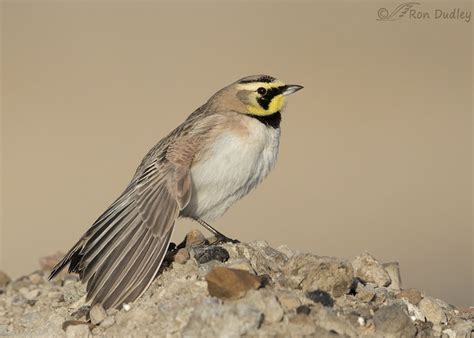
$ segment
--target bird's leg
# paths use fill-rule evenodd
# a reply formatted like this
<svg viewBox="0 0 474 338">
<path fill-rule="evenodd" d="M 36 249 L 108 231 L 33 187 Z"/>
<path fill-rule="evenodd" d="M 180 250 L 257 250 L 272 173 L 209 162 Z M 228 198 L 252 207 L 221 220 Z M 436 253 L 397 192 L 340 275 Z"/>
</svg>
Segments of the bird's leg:
<svg viewBox="0 0 474 338">
<path fill-rule="evenodd" d="M 228 242 L 233 243 L 240 243 L 240 241 L 235 239 L 232 239 L 226 236 L 214 228 L 209 224 L 203 220 L 199 218 L 194 219 L 206 229 L 212 233 L 216 238 L 216 240 L 211 244 L 226 243 Z"/>
</svg>

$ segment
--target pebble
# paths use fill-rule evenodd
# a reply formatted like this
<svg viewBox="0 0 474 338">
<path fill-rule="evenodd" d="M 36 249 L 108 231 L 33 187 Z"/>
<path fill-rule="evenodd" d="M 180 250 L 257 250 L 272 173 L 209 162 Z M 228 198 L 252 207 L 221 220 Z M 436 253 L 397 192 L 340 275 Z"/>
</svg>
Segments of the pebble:
<svg viewBox="0 0 474 338">
<path fill-rule="evenodd" d="M 281 321 L 284 315 L 284 311 L 281 306 L 276 297 L 273 293 L 266 289 L 261 289 L 259 290 L 250 290 L 246 296 L 244 301 L 257 309 L 263 313 L 264 317 L 264 321 L 267 323 L 276 323 Z"/>
<path fill-rule="evenodd" d="M 185 238 L 185 246 L 188 247 L 204 244 L 206 242 L 206 238 L 204 236 L 199 230 L 195 229 L 194 229 L 189 232 L 188 233 Z"/>
<path fill-rule="evenodd" d="M 429 297 L 425 297 L 419 302 L 418 307 L 427 320 L 431 322 L 436 325 L 447 322 L 447 317 L 440 302 L 437 300 Z"/>
<path fill-rule="evenodd" d="M 96 325 L 100 323 L 107 317 L 107 313 L 106 312 L 101 304 L 95 304 L 95 305 L 91 307 L 89 314 L 90 318 L 92 324 Z"/>
<path fill-rule="evenodd" d="M 317 289 L 325 291 L 329 293 L 336 298 L 349 293 L 352 283 L 354 275 L 352 265 L 347 261 L 329 257 L 319 257 L 308 254 L 298 254 L 289 259 L 284 266 L 280 282 L 283 286 L 297 289 L 300 288 L 304 291 L 309 291 Z"/>
<path fill-rule="evenodd" d="M 309 315 L 311 311 L 310 307 L 306 305 L 301 305 L 296 308 L 296 313 L 298 314 Z"/>
<path fill-rule="evenodd" d="M 390 263 L 385 263 L 382 265 L 385 270 L 388 274 L 390 278 L 390 283 L 388 287 L 390 289 L 397 291 L 401 289 L 401 279 L 399 267 L 399 263 L 397 262 L 388 262 Z"/>
<path fill-rule="evenodd" d="M 377 334 L 381 335 L 385 337 L 414 337 L 417 331 L 415 326 L 412 321 L 404 311 L 402 307 L 396 303 L 392 305 L 382 307 L 375 312 L 374 317 L 374 322 L 376 329 Z"/>
<path fill-rule="evenodd" d="M 368 253 L 364 253 L 358 256 L 352 261 L 352 265 L 354 269 L 355 278 L 356 277 L 367 283 L 373 283 L 380 287 L 388 286 L 391 282 L 390 276 L 379 261 L 372 256 Z"/>
<path fill-rule="evenodd" d="M 9 276 L 4 272 L 0 270 L 0 288 L 4 288 L 9 284 L 11 280 Z"/>
<path fill-rule="evenodd" d="M 278 300 L 284 309 L 287 311 L 293 310 L 301 305 L 299 298 L 295 295 L 288 293 L 279 293 L 278 296 Z"/>
<path fill-rule="evenodd" d="M 223 299 L 237 299 L 242 297 L 250 290 L 259 288 L 261 284 L 260 278 L 243 270 L 231 269 L 223 267 L 215 267 L 206 275 L 206 279 L 208 286 L 209 295 Z"/>
<path fill-rule="evenodd" d="M 71 338 L 86 338 L 90 337 L 91 333 L 88 325 L 86 324 L 79 324 L 77 325 L 71 325 L 67 326 L 66 330 L 66 337 Z"/>
<path fill-rule="evenodd" d="M 180 248 L 176 253 L 173 258 L 174 262 L 178 263 L 179 264 L 184 264 L 190 259 L 190 255 L 188 250 L 185 248 Z"/>
<path fill-rule="evenodd" d="M 198 248 L 194 248 L 194 256 L 196 260 L 199 264 L 204 264 L 209 262 L 213 260 L 224 262 L 228 260 L 230 256 L 227 250 L 220 246 L 208 246 L 210 247 Z"/>
<path fill-rule="evenodd" d="M 38 298 L 41 293 L 39 289 L 34 289 L 25 293 L 24 295 L 27 300 L 34 300 Z"/>
<path fill-rule="evenodd" d="M 316 303 L 319 303 L 326 307 L 333 307 L 334 303 L 334 301 L 330 295 L 330 294 L 322 290 L 315 290 L 306 293 L 306 297 Z"/>
<path fill-rule="evenodd" d="M 31 282 L 32 283 L 36 285 L 41 284 L 39 283 L 43 282 L 43 276 L 38 273 L 34 273 L 30 275 L 29 278 Z"/>
<path fill-rule="evenodd" d="M 249 272 L 255 274 L 255 272 L 251 265 L 251 263 L 246 259 L 241 259 L 237 260 L 233 260 L 232 263 L 230 260 L 226 265 L 226 267 L 234 269 L 244 270 Z"/>
<path fill-rule="evenodd" d="M 414 305 L 418 305 L 421 300 L 422 300 L 422 296 L 420 292 L 416 289 L 410 288 L 412 289 L 408 289 L 400 291 L 396 296 L 397 298 L 401 299 L 405 299 Z"/>
<path fill-rule="evenodd" d="M 115 318 L 112 316 L 110 316 L 106 318 L 99 324 L 103 327 L 106 328 L 110 327 L 115 324 Z"/>
<path fill-rule="evenodd" d="M 363 285 L 362 283 L 358 283 L 355 292 L 356 290 L 356 298 L 360 300 L 367 303 L 373 300 L 376 294 L 374 287 L 370 285 Z"/>
</svg>

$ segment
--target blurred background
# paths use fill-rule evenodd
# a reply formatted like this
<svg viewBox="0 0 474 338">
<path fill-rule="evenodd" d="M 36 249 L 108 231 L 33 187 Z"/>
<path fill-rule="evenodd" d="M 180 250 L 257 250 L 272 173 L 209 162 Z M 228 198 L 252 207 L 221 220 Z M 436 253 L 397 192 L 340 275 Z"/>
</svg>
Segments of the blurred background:
<svg viewBox="0 0 474 338">
<path fill-rule="evenodd" d="M 249 74 L 267 73 L 290 83 L 304 84 L 305 89 L 291 97 L 283 121 L 279 164 L 263 185 L 232 208 L 215 226 L 229 236 L 245 241 L 264 239 L 275 245 L 285 244 L 303 251 L 351 259 L 366 250 L 382 261 L 400 261 L 404 287 L 415 287 L 458 306 L 473 305 L 472 102 L 473 21 L 401 18 L 385 22 L 376 20 L 381 6 L 391 10 L 401 3 L 387 1 L 239 2 L 219 2 L 1 1 L 2 130 L 2 207 L 0 268 L 15 278 L 36 268 L 39 257 L 69 248 L 124 189 L 145 153 L 219 88 Z M 461 9 L 472 11 L 472 2 L 423 2 L 417 8 L 424 11 Z M 198 224 L 180 220 L 173 239 L 177 241 Z"/>
</svg>

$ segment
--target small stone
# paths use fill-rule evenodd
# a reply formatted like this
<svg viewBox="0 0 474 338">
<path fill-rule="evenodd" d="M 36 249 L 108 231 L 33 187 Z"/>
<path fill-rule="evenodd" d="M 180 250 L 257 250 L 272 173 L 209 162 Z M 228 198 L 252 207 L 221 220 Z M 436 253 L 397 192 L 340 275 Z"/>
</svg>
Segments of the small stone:
<svg viewBox="0 0 474 338">
<path fill-rule="evenodd" d="M 221 267 L 215 267 L 206 275 L 206 279 L 208 286 L 209 295 L 223 299 L 237 299 L 242 297 L 250 290 L 259 288 L 261 284 L 260 278 L 246 271 Z"/>
<path fill-rule="evenodd" d="M 56 252 L 56 253 L 46 256 L 40 258 L 39 261 L 40 268 L 44 271 L 50 271 L 64 256 L 64 254 L 60 252 Z"/>
<path fill-rule="evenodd" d="M 330 295 L 326 292 L 322 290 L 315 290 L 306 293 L 306 297 L 313 301 L 313 302 L 322 304 L 324 306 L 329 307 L 333 307 L 334 303 L 334 301 Z"/>
<path fill-rule="evenodd" d="M 387 289 L 382 287 L 383 288 L 376 288 L 375 291 L 375 301 L 377 304 L 381 304 L 385 302 L 386 301 L 389 294 Z"/>
<path fill-rule="evenodd" d="M 284 315 L 284 312 L 282 308 L 275 295 L 271 291 L 264 289 L 258 290 L 250 290 L 245 298 L 245 302 L 253 306 L 264 314 L 264 321 L 268 323 L 276 323 L 281 321 Z"/>
<path fill-rule="evenodd" d="M 421 300 L 422 300 L 422 296 L 420 292 L 416 289 L 411 288 L 411 289 L 404 290 L 399 292 L 396 296 L 399 299 L 405 299 L 414 305 L 418 305 Z"/>
<path fill-rule="evenodd" d="M 472 321 L 459 321 L 452 327 L 452 331 L 453 331 L 455 335 L 453 336 L 458 337 L 468 337 L 473 333 L 474 329 L 474 322 Z"/>
<path fill-rule="evenodd" d="M 374 323 L 376 328 L 376 332 L 380 335 L 387 337 L 414 337 L 417 331 L 415 326 L 411 320 L 408 316 L 404 311 L 400 305 L 394 304 L 389 306 L 385 306 L 376 311 L 374 315 Z"/>
<path fill-rule="evenodd" d="M 380 263 L 372 256 L 368 253 L 363 253 L 362 255 L 358 256 L 353 260 L 352 265 L 354 269 L 355 276 L 365 282 L 374 283 L 380 287 L 388 286 L 391 282 L 390 276 Z"/>
<path fill-rule="evenodd" d="M 71 338 L 86 338 L 90 337 L 91 333 L 88 325 L 86 324 L 79 324 L 77 325 L 68 325 L 65 331 L 66 331 L 66 337 Z"/>
<path fill-rule="evenodd" d="M 42 282 L 43 282 L 43 277 L 38 273 L 34 273 L 30 275 L 29 278 L 32 284 L 38 285 L 39 284 Z"/>
<path fill-rule="evenodd" d="M 190 259 L 190 255 L 187 249 L 185 248 L 180 248 L 174 256 L 173 261 L 179 264 L 184 264 Z"/>
<path fill-rule="evenodd" d="M 198 245 L 203 244 L 207 241 L 206 240 L 204 236 L 199 230 L 195 229 L 194 229 L 189 232 L 188 233 L 185 238 L 185 245 L 186 247 L 190 247 L 194 245 Z"/>
<path fill-rule="evenodd" d="M 356 298 L 364 302 L 369 302 L 373 300 L 376 294 L 375 289 L 370 285 L 363 285 L 362 283 L 358 283 L 356 289 Z"/>
<path fill-rule="evenodd" d="M 26 292 L 24 295 L 27 300 L 34 300 L 38 298 L 41 293 L 39 289 L 33 289 L 33 290 Z"/>
<path fill-rule="evenodd" d="M 350 263 L 336 258 L 328 257 L 320 257 L 308 254 L 298 254 L 288 260 L 288 264 L 285 264 L 280 282 L 284 287 L 296 288 L 300 288 L 304 291 L 309 291 L 317 289 L 325 291 L 329 293 L 334 297 L 340 297 L 349 292 L 352 284 L 353 277 L 353 269 Z"/>
<path fill-rule="evenodd" d="M 107 316 L 107 314 L 102 305 L 100 304 L 95 304 L 90 310 L 89 314 L 91 321 L 92 324 L 96 325 L 103 321 Z"/>
<path fill-rule="evenodd" d="M 71 314 L 71 315 L 74 319 L 78 320 L 82 318 L 84 318 L 89 314 L 90 310 L 90 306 L 86 305 L 81 307 L 80 308 Z"/>
<path fill-rule="evenodd" d="M 397 291 L 401 289 L 401 280 L 399 267 L 399 263 L 397 262 L 388 262 L 390 263 L 385 263 L 384 262 L 383 267 L 388 274 L 390 278 L 391 281 L 389 286 L 388 287 L 389 289 Z"/>
<path fill-rule="evenodd" d="M 306 305 L 301 305 L 296 308 L 296 313 L 298 314 L 309 315 L 311 311 L 310 307 Z"/>
<path fill-rule="evenodd" d="M 243 270 L 247 271 L 251 273 L 255 274 L 255 272 L 250 263 L 247 259 L 237 259 L 239 260 L 235 260 L 227 262 L 226 267 L 234 269 Z"/>
<path fill-rule="evenodd" d="M 294 309 L 301 305 L 301 303 L 298 297 L 289 293 L 284 293 L 282 294 L 278 294 L 278 299 L 283 308 L 287 311 L 293 310 Z"/>
<path fill-rule="evenodd" d="M 447 318 L 445 313 L 443 310 L 442 304 L 437 300 L 429 297 L 425 297 L 419 302 L 418 306 L 423 315 L 427 318 L 426 319 L 436 325 L 447 322 Z"/>
<path fill-rule="evenodd" d="M 100 326 L 106 328 L 110 327 L 115 324 L 115 318 L 112 316 L 110 316 L 106 318 L 100 323 Z"/>
<path fill-rule="evenodd" d="M 65 275 L 63 279 L 63 286 L 67 285 L 71 283 L 75 283 L 79 281 L 79 276 L 76 274 L 69 273 Z"/>
<path fill-rule="evenodd" d="M 204 264 L 213 260 L 224 262 L 228 260 L 229 258 L 229 254 L 227 250 L 222 247 L 218 246 L 211 246 L 207 247 L 197 249 L 196 247 L 195 252 L 195 257 L 196 261 L 200 264 Z"/>
<path fill-rule="evenodd" d="M 2 271 L 0 271 L 0 288 L 5 288 L 11 281 L 10 277 L 4 272 Z"/>
</svg>

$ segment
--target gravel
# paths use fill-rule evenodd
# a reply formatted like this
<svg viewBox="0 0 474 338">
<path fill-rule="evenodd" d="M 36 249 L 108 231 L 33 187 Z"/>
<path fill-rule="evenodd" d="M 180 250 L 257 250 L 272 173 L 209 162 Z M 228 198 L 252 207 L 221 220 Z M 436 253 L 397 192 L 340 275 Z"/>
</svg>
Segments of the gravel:
<svg viewBox="0 0 474 338">
<path fill-rule="evenodd" d="M 416 289 L 402 289 L 398 263 L 384 264 L 369 254 L 363 253 L 352 261 L 303 253 L 284 246 L 275 249 L 263 241 L 247 243 L 212 245 L 195 229 L 175 252 L 180 252 L 177 259 L 172 258 L 148 290 L 135 302 L 119 310 L 105 310 L 100 306 L 90 307 L 85 301 L 85 288 L 75 275 L 63 273 L 53 281 L 47 281 L 48 270 L 62 256 L 58 253 L 40 260 L 42 269 L 12 281 L 5 273 L 0 272 L 0 335 L 15 336 L 73 337 L 138 337 L 155 336 L 178 337 L 300 337 L 304 336 L 323 337 L 415 337 L 474 337 L 474 308 L 457 309 Z"/>
</svg>

